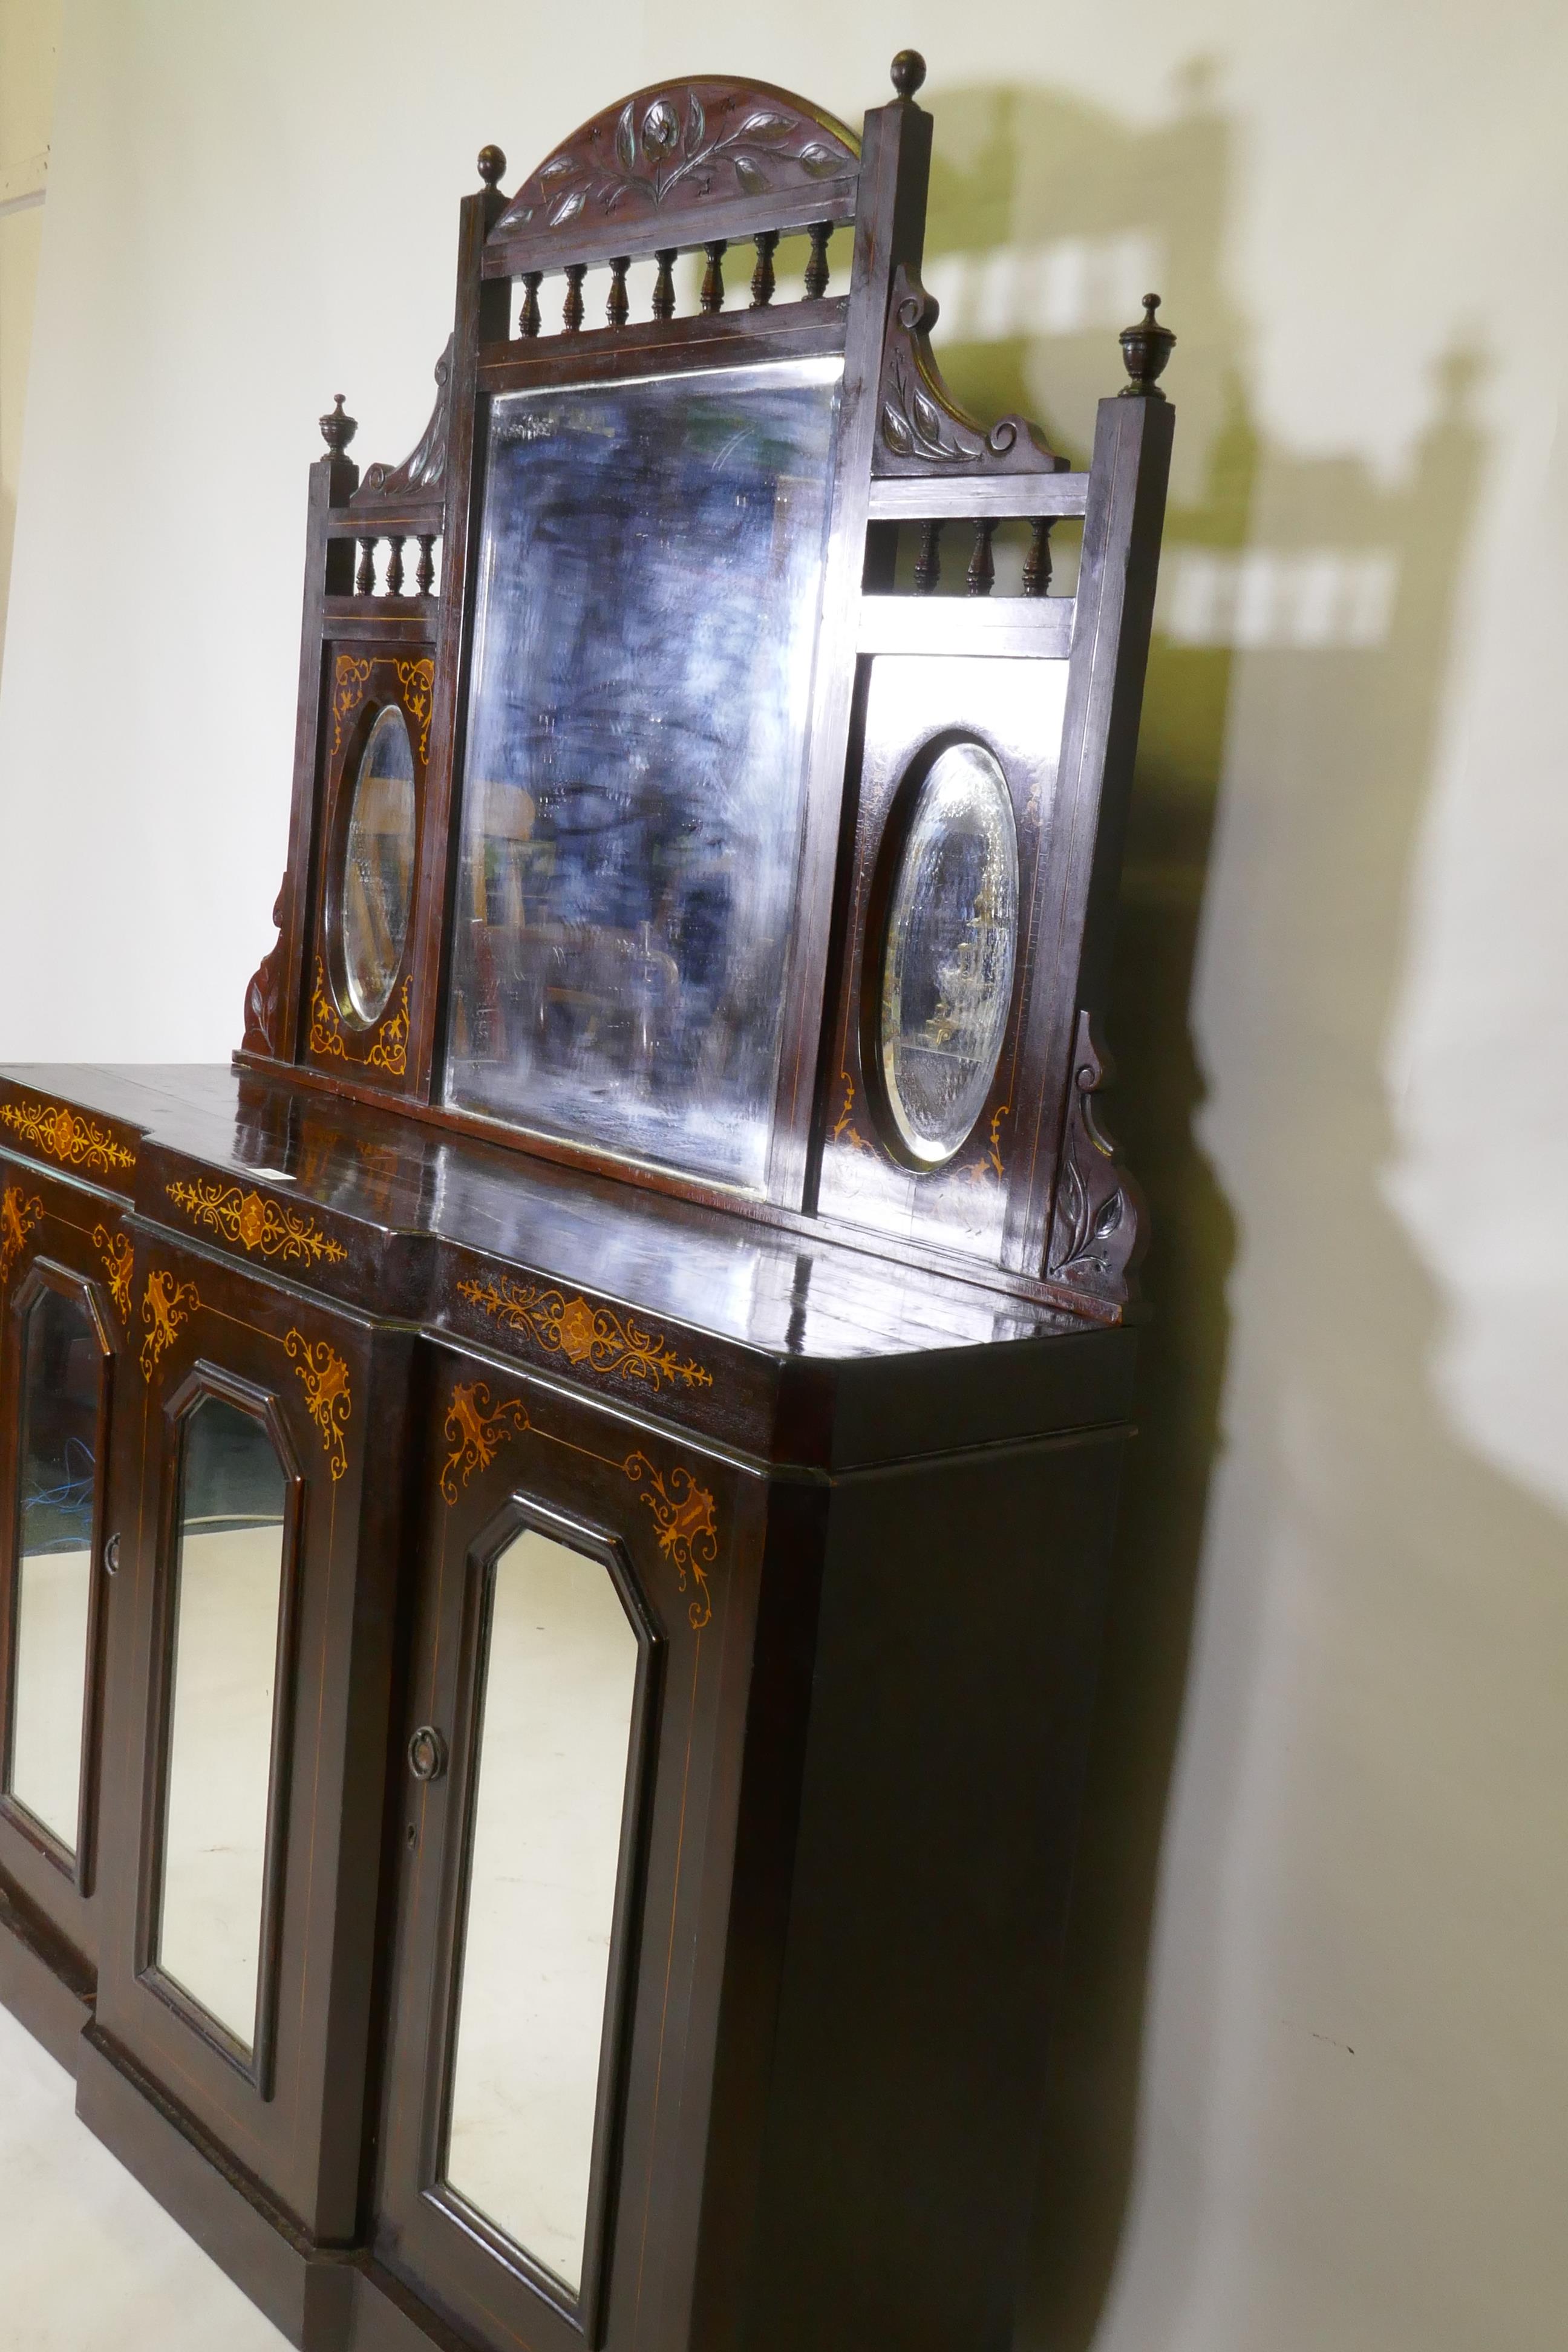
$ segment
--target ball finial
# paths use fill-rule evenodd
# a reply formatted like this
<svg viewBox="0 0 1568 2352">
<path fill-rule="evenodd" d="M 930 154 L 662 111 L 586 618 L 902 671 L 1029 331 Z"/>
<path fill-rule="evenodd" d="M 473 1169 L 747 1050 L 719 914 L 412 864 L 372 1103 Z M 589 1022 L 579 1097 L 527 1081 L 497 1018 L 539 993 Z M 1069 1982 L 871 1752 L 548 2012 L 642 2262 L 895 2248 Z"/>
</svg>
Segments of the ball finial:
<svg viewBox="0 0 1568 2352">
<path fill-rule="evenodd" d="M 1143 320 L 1122 331 L 1119 339 L 1130 381 L 1122 389 L 1121 396 L 1162 400 L 1165 397 L 1155 382 L 1164 368 L 1176 340 L 1174 333 L 1155 319 L 1162 297 L 1152 293 L 1143 297 Z"/>
<path fill-rule="evenodd" d="M 900 50 L 891 60 L 890 77 L 896 94 L 902 100 L 910 100 L 925 81 L 927 70 L 926 62 L 918 51 L 911 48 Z"/>
<path fill-rule="evenodd" d="M 334 405 L 331 411 L 319 419 L 321 436 L 334 457 L 342 456 L 357 430 L 357 420 L 347 415 L 344 408 L 344 397 L 341 393 L 334 395 Z"/>
<path fill-rule="evenodd" d="M 503 151 L 498 145 L 487 144 L 479 151 L 477 161 L 477 167 L 481 180 L 488 188 L 497 187 L 507 166 L 507 160 Z"/>
</svg>

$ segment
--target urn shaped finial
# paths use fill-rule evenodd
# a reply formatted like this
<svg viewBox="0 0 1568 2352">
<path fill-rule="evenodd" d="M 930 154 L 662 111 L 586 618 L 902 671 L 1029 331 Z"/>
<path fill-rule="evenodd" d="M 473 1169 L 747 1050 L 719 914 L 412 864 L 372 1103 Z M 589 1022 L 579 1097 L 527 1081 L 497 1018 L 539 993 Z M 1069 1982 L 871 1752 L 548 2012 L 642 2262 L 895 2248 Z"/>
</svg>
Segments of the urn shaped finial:
<svg viewBox="0 0 1568 2352">
<path fill-rule="evenodd" d="M 1162 297 L 1152 292 L 1143 298 L 1144 318 L 1121 332 L 1120 342 L 1130 380 L 1120 396 L 1161 399 L 1166 397 L 1155 382 L 1164 368 L 1176 340 L 1174 333 L 1155 319 Z"/>
<path fill-rule="evenodd" d="M 343 395 L 340 393 L 334 395 L 334 404 L 332 410 L 320 418 L 319 423 L 321 436 L 334 457 L 342 456 L 357 431 L 357 420 L 345 413 Z"/>
</svg>

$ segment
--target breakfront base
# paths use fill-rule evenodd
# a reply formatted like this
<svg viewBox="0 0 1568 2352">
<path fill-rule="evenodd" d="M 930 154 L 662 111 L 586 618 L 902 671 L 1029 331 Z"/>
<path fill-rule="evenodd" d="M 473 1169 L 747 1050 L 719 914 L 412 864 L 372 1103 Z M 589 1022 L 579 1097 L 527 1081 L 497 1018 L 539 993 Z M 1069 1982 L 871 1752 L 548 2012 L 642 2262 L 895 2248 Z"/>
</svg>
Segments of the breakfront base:
<svg viewBox="0 0 1568 2352">
<path fill-rule="evenodd" d="M 89 1976 L 68 1946 L 4 1877 L 0 1875 L 0 2001 L 62 2067 L 76 2074 L 79 2040 L 92 2015 L 92 1983 Z"/>
</svg>

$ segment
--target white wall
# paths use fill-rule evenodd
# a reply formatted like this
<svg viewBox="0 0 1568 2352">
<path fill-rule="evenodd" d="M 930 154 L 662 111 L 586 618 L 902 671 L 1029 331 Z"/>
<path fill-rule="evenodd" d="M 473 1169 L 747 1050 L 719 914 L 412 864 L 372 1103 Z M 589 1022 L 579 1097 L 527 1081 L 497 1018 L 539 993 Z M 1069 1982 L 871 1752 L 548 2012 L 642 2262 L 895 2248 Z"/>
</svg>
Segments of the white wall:
<svg viewBox="0 0 1568 2352">
<path fill-rule="evenodd" d="M 1120 998 L 1127 1134 L 1156 1200 L 1155 1327 L 1090 1801 L 1090 1827 L 1025 2341 L 1058 2352 L 1557 2352 L 1568 2311 L 1567 1548 L 1568 1100 L 1560 1007 L 1568 1000 L 1568 805 L 1558 708 L 1568 622 L 1568 465 L 1561 441 L 1568 18 L 1548 1 L 1121 0 L 1121 5 L 782 7 L 745 18 L 689 0 L 574 15 L 517 5 L 68 0 L 0 713 L 0 1054 L 132 1058 L 225 1056 L 268 925 L 286 833 L 305 477 L 319 413 L 340 386 L 363 423 L 356 456 L 398 457 L 418 433 L 448 313 L 456 205 L 481 140 L 505 145 L 516 177 L 594 105 L 660 73 L 711 65 L 781 80 L 857 117 L 906 40 L 931 58 L 956 377 L 979 392 L 1021 383 L 1069 436 L 1118 378 L 1106 304 L 1079 281 L 1163 256 L 1182 455 L 1130 873 Z M 1008 289 L 1022 271 L 1055 325 L 1037 335 Z"/>
<path fill-rule="evenodd" d="M 27 366 L 41 236 L 58 22 L 58 0 L 0 0 L 0 643 L 3 646 L 14 520 L 20 468 Z"/>
</svg>

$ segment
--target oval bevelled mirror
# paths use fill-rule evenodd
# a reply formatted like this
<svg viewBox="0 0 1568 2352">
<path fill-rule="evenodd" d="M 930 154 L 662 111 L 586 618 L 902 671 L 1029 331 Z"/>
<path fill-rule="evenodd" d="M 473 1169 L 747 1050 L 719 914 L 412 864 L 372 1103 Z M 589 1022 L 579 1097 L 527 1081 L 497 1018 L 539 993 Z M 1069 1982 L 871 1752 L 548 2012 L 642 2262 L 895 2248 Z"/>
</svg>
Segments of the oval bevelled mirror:
<svg viewBox="0 0 1568 2352">
<path fill-rule="evenodd" d="M 353 1015 L 367 1027 L 379 1020 L 387 1004 L 402 962 L 411 905 L 416 833 L 414 756 L 403 711 L 388 706 L 377 717 L 360 758 L 348 824 L 342 878 L 341 938 L 347 993 Z"/>
<path fill-rule="evenodd" d="M 939 1167 L 959 1150 L 984 1108 L 1001 1050 L 1011 997 L 1016 944 L 1019 854 L 1012 803 L 1004 773 L 992 753 L 975 742 L 960 742 L 941 752 L 918 787 L 889 897 L 878 1011 L 878 1058 L 889 1112 L 903 1151 L 920 1167 Z"/>
</svg>

